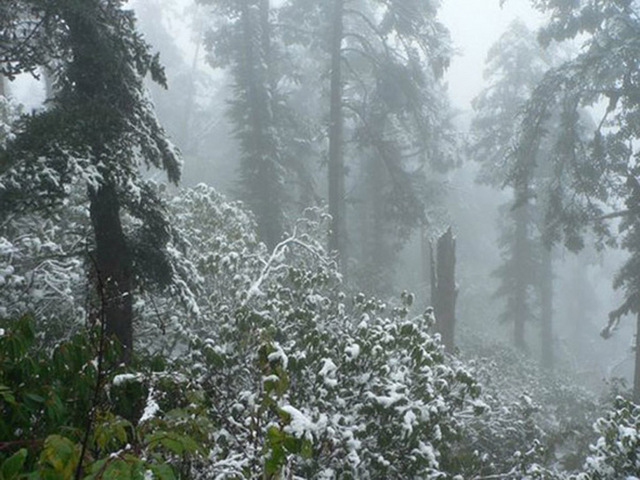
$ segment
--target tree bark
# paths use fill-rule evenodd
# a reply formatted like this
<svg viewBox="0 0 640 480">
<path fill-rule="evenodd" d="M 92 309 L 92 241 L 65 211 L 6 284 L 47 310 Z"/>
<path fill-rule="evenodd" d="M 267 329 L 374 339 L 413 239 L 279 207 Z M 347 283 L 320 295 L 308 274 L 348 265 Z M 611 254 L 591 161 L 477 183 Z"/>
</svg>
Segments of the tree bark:
<svg viewBox="0 0 640 480">
<path fill-rule="evenodd" d="M 120 209 L 116 187 L 108 181 L 96 191 L 90 192 L 90 216 L 96 241 L 95 266 L 101 289 L 99 293 L 104 309 L 106 325 L 105 329 L 107 336 L 115 336 L 119 341 L 123 349 L 122 358 L 127 363 L 131 358 L 133 342 L 132 279 L 132 263 L 122 226 L 120 216 Z"/>
<path fill-rule="evenodd" d="M 344 120 L 343 115 L 342 50 L 342 42 L 344 34 L 343 16 L 344 10 L 344 0 L 334 0 L 333 27 L 331 42 L 331 91 L 329 137 L 329 159 L 328 166 L 329 212 L 331 216 L 331 229 L 329 237 L 329 250 L 337 253 L 339 262 L 343 270 L 346 253 L 345 182 L 345 174 L 343 150 L 343 128 Z"/>
<path fill-rule="evenodd" d="M 122 346 L 122 360 L 127 362 L 131 359 L 133 340 L 132 278 L 133 265 L 120 218 L 120 204 L 116 184 L 107 176 L 98 187 L 89 189 L 90 215 L 96 244 L 94 268 L 99 279 L 98 294 L 103 304 L 106 335 L 115 336 Z M 71 6 L 63 11 L 63 16 L 68 28 L 73 54 L 75 88 L 79 97 L 95 102 L 99 105 L 105 102 L 105 89 L 113 88 L 104 66 L 95 52 L 103 49 L 99 28 L 92 24 L 93 18 L 85 12 L 80 13 L 81 8 L 100 8 L 98 2 L 92 2 L 81 7 Z M 108 161 L 103 150 L 105 143 L 109 143 L 108 133 L 88 130 L 87 135 L 92 138 L 90 147 L 95 161 Z M 97 120 L 93 126 L 101 124 Z"/>
<path fill-rule="evenodd" d="M 540 286 L 541 304 L 541 347 L 542 363 L 543 367 L 550 369 L 554 368 L 553 325 L 553 272 L 552 253 L 551 249 L 543 245 L 542 247 L 541 270 Z"/>
<path fill-rule="evenodd" d="M 458 293 L 455 280 L 456 250 L 456 242 L 451 227 L 437 241 L 435 255 L 432 247 L 431 274 L 431 296 L 436 318 L 436 329 L 441 336 L 442 342 L 447 352 L 453 353 L 455 345 L 455 308 Z"/>
<path fill-rule="evenodd" d="M 640 405 L 640 312 L 637 315 L 636 337 L 635 348 L 635 364 L 634 381 L 633 398 L 633 402 Z"/>
<path fill-rule="evenodd" d="M 268 0 L 260 0 L 257 12 L 253 11 L 250 0 L 243 0 L 241 13 L 242 17 L 244 51 L 243 80 L 248 102 L 247 106 L 250 129 L 248 160 L 250 164 L 248 168 L 250 177 L 244 187 L 250 190 L 248 194 L 253 197 L 251 204 L 252 209 L 256 215 L 260 237 L 272 250 L 282 238 L 281 206 L 276 153 L 269 131 L 273 122 L 269 90 L 268 56 L 270 49 L 270 31 L 269 14 L 270 4 Z M 254 41 L 258 32 L 258 42 Z"/>
<path fill-rule="evenodd" d="M 515 212 L 516 225 L 514 250 L 513 254 L 515 280 L 514 291 L 514 344 L 517 349 L 521 351 L 526 350 L 525 333 L 525 325 L 527 314 L 527 282 L 526 277 L 529 272 L 527 272 L 526 260 L 529 253 L 527 246 L 527 225 L 528 221 L 527 216 L 527 205 L 525 204 L 518 207 Z"/>
</svg>

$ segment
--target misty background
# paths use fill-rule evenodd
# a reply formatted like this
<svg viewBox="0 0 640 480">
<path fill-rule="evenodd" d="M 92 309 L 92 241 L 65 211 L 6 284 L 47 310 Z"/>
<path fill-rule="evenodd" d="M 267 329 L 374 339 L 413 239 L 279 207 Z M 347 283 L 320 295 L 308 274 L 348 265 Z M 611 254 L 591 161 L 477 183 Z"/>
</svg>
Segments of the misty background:
<svg viewBox="0 0 640 480">
<path fill-rule="evenodd" d="M 149 83 L 159 118 L 184 156 L 183 184 L 190 187 L 203 181 L 232 198 L 237 197 L 238 164 L 231 160 L 239 157 L 238 145 L 232 134 L 233 129 L 226 111 L 232 96 L 229 70 L 211 68 L 204 44 L 207 29 L 216 27 L 203 12 L 206 8 L 191 1 L 131 0 L 130 5 L 136 12 L 141 30 L 155 50 L 159 51 L 168 76 L 168 91 Z M 608 313 L 621 301 L 622 295 L 612 290 L 612 278 L 624 259 L 624 253 L 609 249 L 598 252 L 587 242 L 587 249 L 576 255 L 559 246 L 554 281 L 554 348 L 560 361 L 574 370 L 593 388 L 601 389 L 613 378 L 623 378 L 630 383 L 633 375 L 633 355 L 631 349 L 634 338 L 633 322 L 621 322 L 619 334 L 604 342 L 599 333 L 606 323 Z M 497 227 L 501 215 L 499 206 L 509 198 L 509 192 L 478 184 L 478 163 L 467 154 L 454 169 L 445 174 L 446 214 L 427 235 L 431 241 L 450 223 L 457 238 L 459 296 L 457 305 L 459 334 L 462 342 L 487 341 L 498 338 L 509 342 L 512 326 L 498 321 L 504 303 L 493 295 L 498 284 L 492 273 L 500 263 Z M 439 18 L 450 31 L 455 53 L 443 77 L 453 109 L 453 119 L 462 146 L 468 139 L 470 124 L 473 114 L 472 102 L 485 87 L 485 63 L 489 49 L 516 18 L 533 31 L 542 25 L 545 16 L 531 8 L 529 2 L 522 0 L 480 2 L 476 0 L 443 0 Z M 429 303 L 428 260 L 425 256 L 422 236 L 426 233 L 417 231 L 401 249 L 395 270 L 390 276 L 391 295 L 404 290 L 414 292 L 424 305 Z M 41 108 L 46 96 L 44 82 L 22 74 L 11 86 L 11 92 L 27 110 Z M 529 350 L 534 353 L 541 348 L 536 343 L 538 326 L 535 322 L 529 325 Z M 197 125 L 187 125 L 187 118 L 198 118 Z M 316 164 L 318 175 L 326 168 Z"/>
<path fill-rule="evenodd" d="M 640 476 L 640 159 L 638 148 L 640 3 L 636 1 L 414 0 L 8 0 L 0 5 L 0 414 L 0 478 L 57 473 L 60 478 L 201 478 L 301 479 L 386 478 L 633 480 Z"/>
</svg>

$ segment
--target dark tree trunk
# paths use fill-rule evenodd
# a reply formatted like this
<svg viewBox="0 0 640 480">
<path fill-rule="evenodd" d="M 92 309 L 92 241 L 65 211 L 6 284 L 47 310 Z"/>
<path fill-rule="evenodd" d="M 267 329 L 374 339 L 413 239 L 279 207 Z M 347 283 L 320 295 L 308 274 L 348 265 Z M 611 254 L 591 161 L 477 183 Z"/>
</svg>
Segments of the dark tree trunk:
<svg viewBox="0 0 640 480">
<path fill-rule="evenodd" d="M 109 182 L 105 182 L 98 191 L 90 192 L 90 215 L 96 241 L 95 265 L 100 291 L 100 295 L 104 310 L 106 335 L 117 337 L 123 349 L 123 361 L 128 362 L 131 357 L 133 340 L 132 281 L 132 264 L 121 223 L 119 202 L 115 186 Z"/>
<path fill-rule="evenodd" d="M 431 261 L 432 252 L 427 233 L 427 227 L 422 223 L 420 230 L 420 245 L 421 267 L 422 276 L 421 277 L 425 283 L 425 288 L 424 307 L 429 306 L 430 299 L 430 295 L 426 295 L 427 291 L 433 285 L 431 275 L 432 274 Z"/>
<path fill-rule="evenodd" d="M 8 90 L 6 84 L 6 80 L 4 76 L 0 75 L 0 96 L 4 96 L 4 97 L 8 96 Z"/>
<path fill-rule="evenodd" d="M 515 211 L 515 242 L 513 254 L 514 270 L 514 310 L 514 344 L 518 350 L 522 351 L 526 349 L 525 334 L 525 324 L 527 317 L 527 295 L 528 285 L 527 276 L 531 273 L 527 271 L 527 258 L 530 253 L 528 248 L 527 227 L 528 222 L 527 213 L 527 205 L 525 204 L 517 207 Z"/>
<path fill-rule="evenodd" d="M 332 218 L 329 239 L 329 250 L 338 254 L 338 259 L 341 264 L 345 261 L 346 251 L 345 184 L 345 174 L 343 150 L 343 114 L 342 53 L 344 0 L 334 0 L 333 25 L 331 44 L 331 92 L 330 109 L 328 174 L 329 194 L 329 212 Z"/>
<path fill-rule="evenodd" d="M 103 307 L 106 334 L 115 337 L 122 345 L 122 360 L 127 362 L 131 359 L 133 340 L 132 280 L 132 261 L 128 248 L 120 217 L 120 204 L 117 189 L 112 179 L 105 177 L 100 186 L 89 191 L 90 215 L 96 245 L 94 263 L 98 280 L 98 293 Z M 74 56 L 72 74 L 77 96 L 95 102 L 99 105 L 105 102 L 105 90 L 112 88 L 110 72 L 105 71 L 105 66 L 96 54 L 103 48 L 99 30 L 93 23 L 94 18 L 75 5 L 70 4 L 69 8 L 64 10 L 64 19 L 69 29 L 69 36 Z M 87 134 L 92 140 L 91 149 L 95 161 L 110 161 L 105 158 L 104 145 L 110 143 L 109 132 L 95 131 L 95 126 L 101 124 L 97 118 L 95 124 L 86 126 Z M 99 2 L 86 3 L 86 8 L 99 8 Z"/>
<path fill-rule="evenodd" d="M 455 308 L 457 297 L 457 291 L 455 279 L 456 250 L 456 243 L 451 227 L 437 240 L 435 253 L 432 247 L 431 276 L 431 297 L 436 319 L 436 329 L 440 334 L 446 350 L 451 353 L 454 349 L 455 323 Z"/>
<path fill-rule="evenodd" d="M 274 143 L 269 134 L 273 121 L 270 103 L 268 66 L 267 62 L 270 48 L 269 0 L 260 0 L 258 16 L 253 14 L 249 0 L 243 0 L 242 5 L 242 17 L 244 61 L 243 70 L 243 88 L 246 89 L 249 129 L 247 160 L 249 164 L 245 166 L 245 192 L 251 198 L 250 205 L 256 215 L 260 238 L 272 249 L 281 239 L 282 227 L 279 177 Z"/>
<path fill-rule="evenodd" d="M 553 274 L 552 253 L 551 249 L 543 245 L 542 248 L 541 269 L 540 288 L 541 312 L 541 346 L 542 364 L 545 368 L 552 369 L 554 365 L 553 330 Z"/>
<path fill-rule="evenodd" d="M 393 269 L 390 264 L 393 253 L 388 239 L 389 235 L 384 216 L 384 207 L 385 167 L 381 159 L 376 156 L 372 156 L 365 161 L 364 169 L 365 187 L 362 192 L 362 208 L 360 214 L 361 229 L 358 243 L 360 244 L 362 250 L 363 270 L 366 276 L 359 281 L 363 287 L 373 294 L 381 296 L 388 295 L 391 287 L 391 273 Z"/>
<path fill-rule="evenodd" d="M 635 404 L 640 404 L 640 312 L 637 315 L 636 337 L 635 348 L 635 366 L 634 379 L 633 400 Z"/>
</svg>

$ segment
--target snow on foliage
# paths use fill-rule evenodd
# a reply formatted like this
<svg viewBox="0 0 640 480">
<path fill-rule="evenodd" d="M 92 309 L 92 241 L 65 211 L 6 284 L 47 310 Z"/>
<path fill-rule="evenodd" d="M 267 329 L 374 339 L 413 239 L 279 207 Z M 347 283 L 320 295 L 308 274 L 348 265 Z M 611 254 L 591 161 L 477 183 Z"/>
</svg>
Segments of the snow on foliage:
<svg viewBox="0 0 640 480">
<path fill-rule="evenodd" d="M 63 210 L 50 215 L 35 213 L 11 217 L 0 227 L 0 317 L 17 316 L 27 311 L 33 312 L 41 322 L 62 318 L 84 320 L 87 297 L 87 277 L 84 258 L 87 252 L 88 224 L 88 210 L 73 196 Z M 75 325 L 68 324 L 63 328 L 73 331 Z"/>
<path fill-rule="evenodd" d="M 591 455 L 587 458 L 584 473 L 578 475 L 577 480 L 611 480 L 623 478 L 632 479 L 640 476 L 640 407 L 619 396 L 614 402 L 612 410 L 603 417 L 598 419 L 594 426 L 599 438 L 591 448 Z"/>
<path fill-rule="evenodd" d="M 342 291 L 341 277 L 320 244 L 326 218 L 320 211 L 310 211 L 271 253 L 256 240 L 253 220 L 236 204 L 228 202 L 210 188 L 202 185 L 183 192 L 170 202 L 172 223 L 185 240 L 181 254 L 194 268 L 199 315 L 167 324 L 167 334 L 176 362 L 195 387 L 211 396 L 210 416 L 216 427 L 208 460 L 195 468 L 199 478 L 260 478 L 280 472 L 304 478 L 438 478 L 454 463 L 450 457 L 460 427 L 456 416 L 480 390 L 462 364 L 448 363 L 437 339 L 428 334 L 428 318 L 408 316 L 408 307 L 392 308 L 375 299 L 359 295 L 349 299 Z M 157 336 L 145 341 L 163 344 Z"/>
<path fill-rule="evenodd" d="M 483 394 L 479 400 L 472 403 L 477 415 L 464 417 L 465 446 L 470 453 L 479 457 L 478 467 L 483 475 L 503 475 L 499 478 L 519 479 L 526 478 L 560 478 L 568 472 L 579 472 L 593 437 L 591 427 L 602 407 L 595 395 L 582 387 L 570 376 L 560 371 L 551 372 L 541 367 L 529 357 L 510 348 L 486 342 L 465 345 L 465 357 L 475 378 L 482 386 Z"/>
<path fill-rule="evenodd" d="M 169 245 L 174 280 L 168 290 L 144 290 L 137 296 L 137 350 L 150 353 L 152 372 L 132 371 L 116 375 L 107 386 L 111 400 L 125 406 L 136 429 L 153 439 L 157 428 L 176 428 L 182 442 L 198 441 L 189 464 L 194 478 L 304 478 L 308 479 L 367 478 L 405 479 L 468 478 L 541 479 L 568 478 L 556 470 L 559 461 L 575 472 L 582 465 L 578 455 L 584 448 L 584 426 L 592 422 L 596 401 L 560 377 L 553 381 L 543 378 L 530 361 L 507 350 L 477 351 L 469 370 L 464 363 L 445 355 L 437 335 L 431 335 L 432 314 L 410 316 L 410 295 L 402 295 L 398 301 L 386 302 L 362 294 L 346 295 L 336 266 L 321 246 L 327 220 L 321 211 L 310 210 L 270 253 L 256 238 L 254 221 L 239 203 L 229 202 L 205 185 L 181 192 L 166 203 L 172 233 Z M 69 201 L 58 222 L 31 214 L 4 224 L 0 247 L 1 297 L 6 308 L 29 308 L 50 319 L 67 311 L 66 317 L 82 320 L 88 277 L 84 250 L 88 249 L 86 208 Z M 614 411 L 595 424 L 600 437 L 577 480 L 638 477 L 638 407 L 618 399 Z M 46 263 L 46 270 L 39 255 L 64 263 Z M 7 299 L 18 299 L 23 305 L 7 303 Z"/>
</svg>

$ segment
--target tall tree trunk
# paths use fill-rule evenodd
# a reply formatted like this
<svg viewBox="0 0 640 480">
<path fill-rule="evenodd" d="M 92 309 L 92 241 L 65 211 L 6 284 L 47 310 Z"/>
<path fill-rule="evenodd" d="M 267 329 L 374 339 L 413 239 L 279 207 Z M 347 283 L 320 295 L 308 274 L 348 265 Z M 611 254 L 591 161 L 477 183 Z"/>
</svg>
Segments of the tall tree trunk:
<svg viewBox="0 0 640 480">
<path fill-rule="evenodd" d="M 370 293 L 380 296 L 388 295 L 391 283 L 389 263 L 391 255 L 384 215 L 384 198 L 383 194 L 385 183 L 385 167 L 382 160 L 373 154 L 372 156 L 365 160 L 364 169 L 365 186 L 362 192 L 362 208 L 360 212 L 361 229 L 358 237 L 362 252 L 363 271 L 365 275 L 360 282 Z"/>
<path fill-rule="evenodd" d="M 431 277 L 432 268 L 431 267 L 431 257 L 432 255 L 431 248 L 427 234 L 427 228 L 423 222 L 420 227 L 420 246 L 421 268 L 422 275 L 421 276 L 422 281 L 425 282 L 425 288 L 424 305 L 425 309 L 431 302 L 430 296 L 426 294 L 429 288 L 432 288 L 433 280 Z"/>
<path fill-rule="evenodd" d="M 640 404 L 640 312 L 637 315 L 636 337 L 635 348 L 635 366 L 634 379 L 633 400 L 635 404 Z"/>
<path fill-rule="evenodd" d="M 242 5 L 243 45 L 244 52 L 243 81 L 247 96 L 250 133 L 247 162 L 248 178 L 245 184 L 246 193 L 253 199 L 250 203 L 257 218 L 259 235 L 269 248 L 273 248 L 281 239 L 282 231 L 281 205 L 278 166 L 274 142 L 269 133 L 273 120 L 270 102 L 267 56 L 270 49 L 269 12 L 270 4 L 268 0 L 259 0 L 258 12 L 252 11 L 252 0 L 243 0 Z"/>
<path fill-rule="evenodd" d="M 552 253 L 551 248 L 542 245 L 541 269 L 540 288 L 541 312 L 541 346 L 542 364 L 545 368 L 552 369 L 554 365 L 553 330 L 553 272 Z"/>
<path fill-rule="evenodd" d="M 451 227 L 437 240 L 435 253 L 432 247 L 431 276 L 431 296 L 436 318 L 436 329 L 440 334 L 446 350 L 451 353 L 454 349 L 455 327 L 455 308 L 457 297 L 457 291 L 455 279 L 456 250 L 456 243 Z"/>
<path fill-rule="evenodd" d="M 528 222 L 527 209 L 526 203 L 517 207 L 515 211 L 515 240 L 513 255 L 515 280 L 514 291 L 514 344 L 517 349 L 522 351 L 526 349 L 525 334 L 525 324 L 527 317 L 527 291 L 528 283 L 526 278 L 530 272 L 527 272 L 527 258 L 530 253 L 528 248 L 527 227 Z"/>
<path fill-rule="evenodd" d="M 120 208 L 116 189 L 112 182 L 108 181 L 96 191 L 90 191 L 90 216 L 94 232 L 96 245 L 95 264 L 96 273 L 101 290 L 99 292 L 103 306 L 106 324 L 105 328 L 107 335 L 117 337 L 123 349 L 123 361 L 128 362 L 131 357 L 133 341 L 132 280 L 132 263 L 122 226 L 120 216 Z"/>
<path fill-rule="evenodd" d="M 329 193 L 329 212 L 332 218 L 329 239 L 329 250 L 337 253 L 343 272 L 346 253 L 345 182 L 345 174 L 343 150 L 344 123 L 343 112 L 342 53 L 342 42 L 344 34 L 343 16 L 344 10 L 344 0 L 334 0 L 334 5 L 331 44 L 331 89 L 330 112 L 329 139 L 328 185 Z"/>
<path fill-rule="evenodd" d="M 187 87 L 187 96 L 181 128 L 179 139 L 182 141 L 182 149 L 185 153 L 191 151 L 191 126 L 196 94 L 196 82 L 198 67 L 198 61 L 203 38 L 203 27 L 201 21 L 197 21 L 196 28 L 196 47 L 192 59 L 190 70 L 189 81 Z M 197 2 L 195 5 L 197 16 L 199 13 L 199 5 Z"/>
<path fill-rule="evenodd" d="M 133 267 L 120 217 L 120 207 L 117 189 L 112 179 L 105 178 L 99 188 L 89 190 L 90 216 L 96 245 L 95 260 L 95 267 L 99 282 L 102 287 L 98 293 L 103 303 L 105 327 L 107 335 L 115 336 L 122 346 L 122 358 L 126 363 L 131 359 L 133 340 L 132 277 Z M 63 10 L 63 18 L 68 27 L 73 56 L 75 88 L 79 96 L 90 100 L 104 101 L 104 88 L 108 88 L 109 83 L 104 80 L 108 77 L 100 60 L 95 54 L 101 44 L 98 31 L 92 23 L 95 19 L 81 9 L 101 8 L 96 0 L 79 6 L 71 3 L 68 8 Z M 92 148 L 95 161 L 105 160 L 103 148 L 108 139 L 101 140 L 102 132 L 90 132 L 95 139 Z"/>
</svg>

